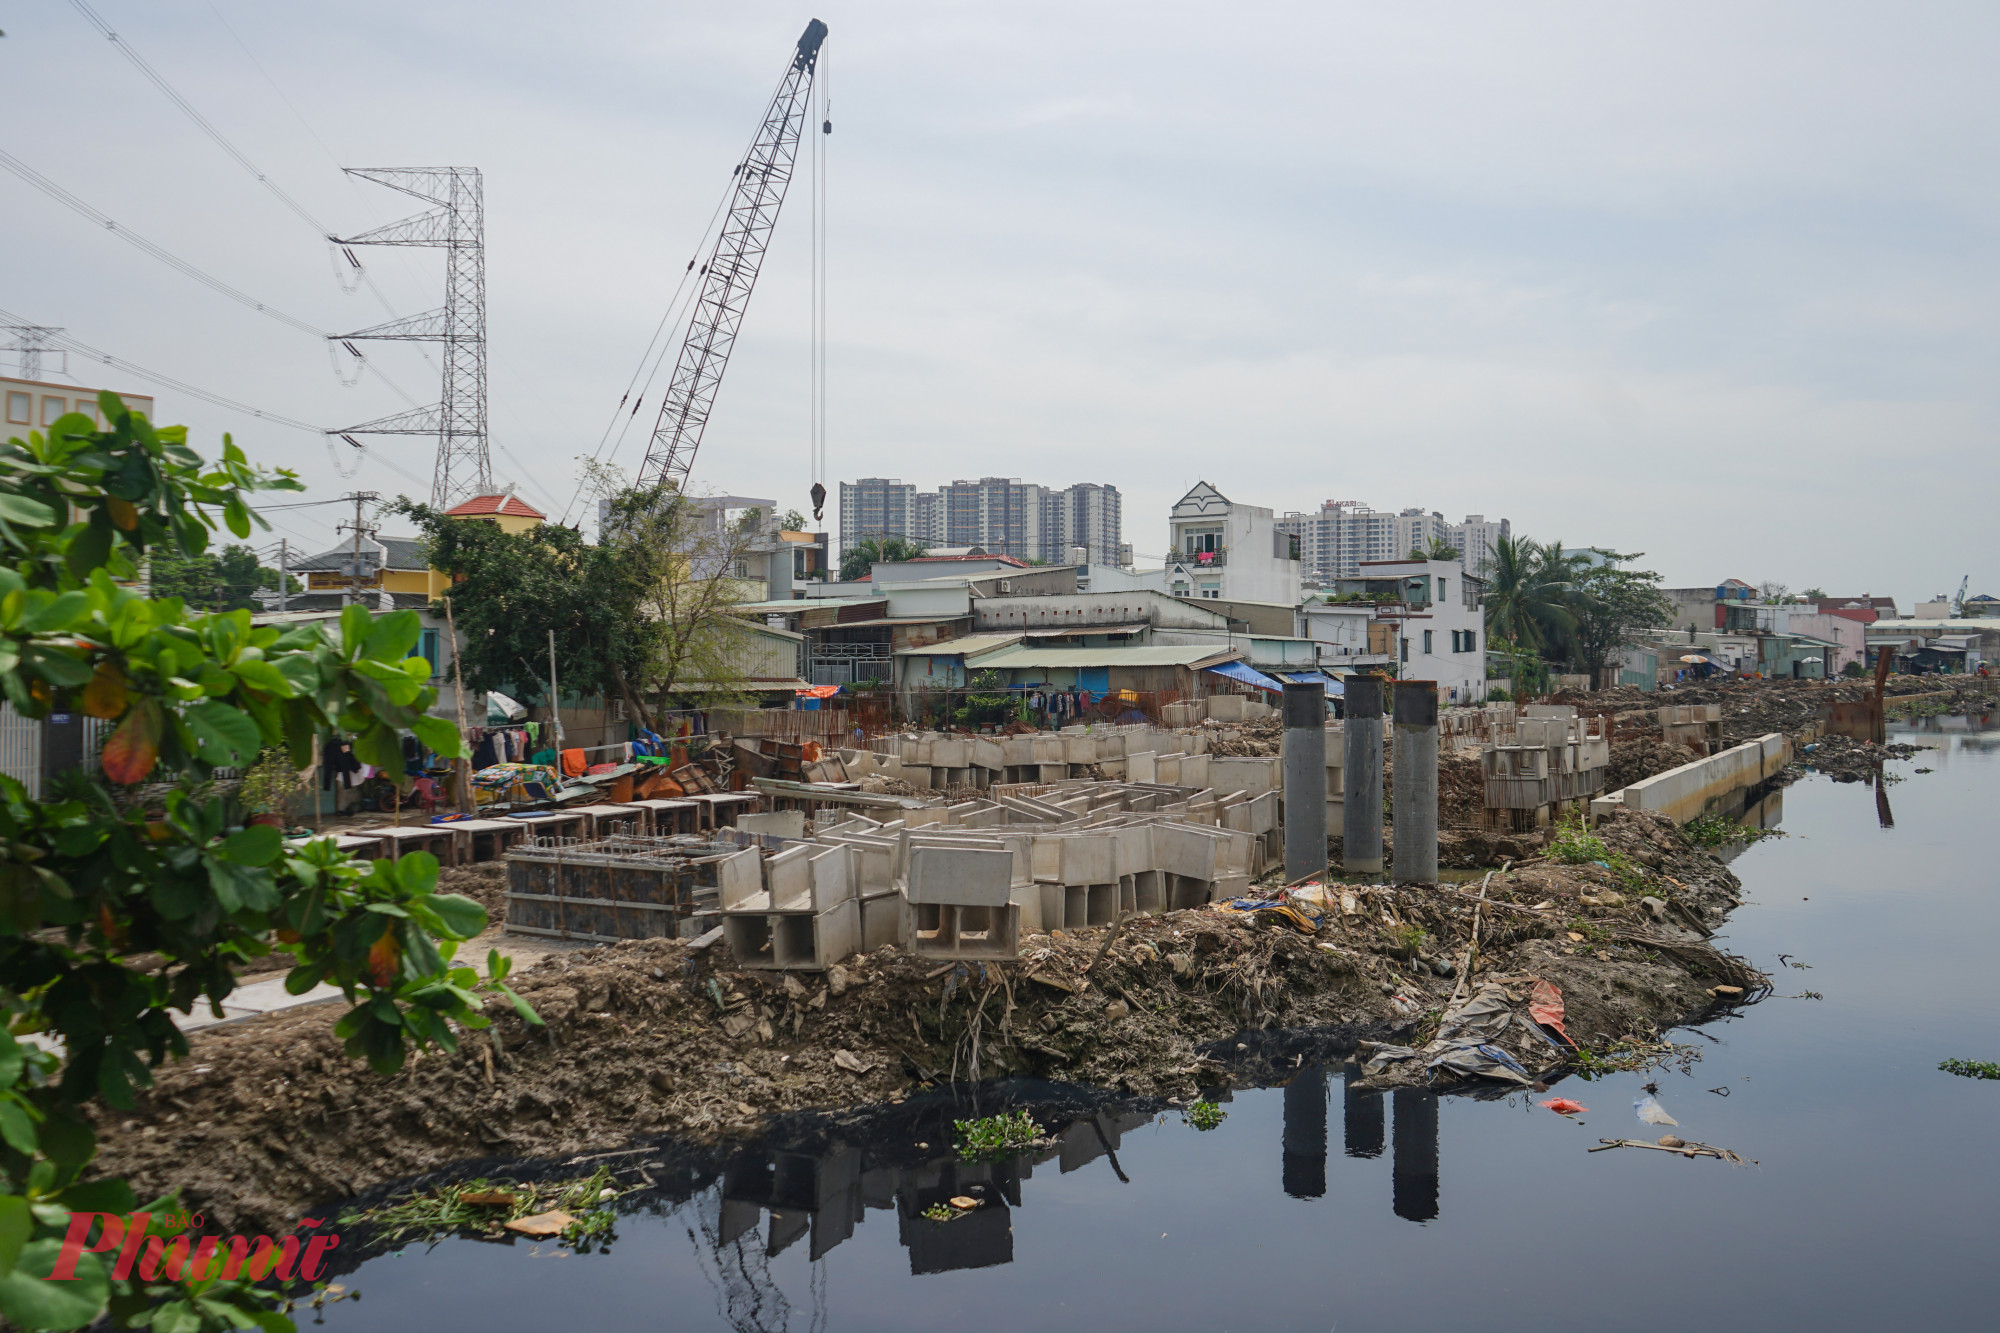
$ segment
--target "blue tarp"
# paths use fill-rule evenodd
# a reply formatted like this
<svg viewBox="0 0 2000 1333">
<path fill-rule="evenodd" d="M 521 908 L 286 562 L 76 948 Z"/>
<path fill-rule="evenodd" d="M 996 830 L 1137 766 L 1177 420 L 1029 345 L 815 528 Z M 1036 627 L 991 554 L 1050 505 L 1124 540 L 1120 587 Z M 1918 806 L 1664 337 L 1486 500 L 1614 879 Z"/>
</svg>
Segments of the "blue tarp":
<svg viewBox="0 0 2000 1333">
<path fill-rule="evenodd" d="M 1207 667 L 1206 670 L 1261 689 L 1282 693 L 1283 685 L 1241 662 L 1232 661 L 1216 666 Z"/>
<path fill-rule="evenodd" d="M 1279 679 L 1296 683 L 1320 683 L 1329 697 L 1340 697 L 1344 695 L 1344 684 L 1319 672 L 1280 672 L 1274 673 Z"/>
</svg>

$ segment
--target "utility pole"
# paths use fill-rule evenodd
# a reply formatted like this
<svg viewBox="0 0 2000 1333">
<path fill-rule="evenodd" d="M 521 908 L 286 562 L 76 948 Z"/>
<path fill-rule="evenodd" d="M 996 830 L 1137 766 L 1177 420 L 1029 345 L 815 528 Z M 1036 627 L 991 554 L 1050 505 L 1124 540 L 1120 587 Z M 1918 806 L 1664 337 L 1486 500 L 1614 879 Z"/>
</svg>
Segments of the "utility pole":
<svg viewBox="0 0 2000 1333">
<path fill-rule="evenodd" d="M 281 538 L 279 545 L 278 565 L 279 583 L 278 591 L 279 597 L 279 611 L 282 615 L 287 609 L 287 589 L 288 575 L 287 571 L 288 555 L 288 546 L 287 539 Z"/>
<path fill-rule="evenodd" d="M 462 746 L 469 745 L 465 704 L 465 692 L 451 599 L 447 594 L 442 599 L 444 604 L 451 652 L 458 728 Z M 476 802 L 470 783 L 470 758 L 463 757 L 453 760 L 459 808 L 462 814 L 476 815 Z"/>
<path fill-rule="evenodd" d="M 559 715 L 559 696 L 557 690 L 555 643 L 554 633 L 552 629 L 548 632 L 549 646 L 549 670 L 550 710 L 552 727 L 551 744 L 557 752 L 557 770 L 560 777 L 561 768 L 562 728 Z"/>
<path fill-rule="evenodd" d="M 355 508 L 354 523 L 338 525 L 336 531 L 351 531 L 353 535 L 351 563 L 344 605 L 353 604 L 357 599 L 356 594 L 360 580 L 360 543 L 364 532 L 372 538 L 375 529 L 363 525 L 362 509 L 365 504 L 379 501 L 379 494 L 371 491 L 357 491 L 341 498 L 353 501 Z"/>
</svg>

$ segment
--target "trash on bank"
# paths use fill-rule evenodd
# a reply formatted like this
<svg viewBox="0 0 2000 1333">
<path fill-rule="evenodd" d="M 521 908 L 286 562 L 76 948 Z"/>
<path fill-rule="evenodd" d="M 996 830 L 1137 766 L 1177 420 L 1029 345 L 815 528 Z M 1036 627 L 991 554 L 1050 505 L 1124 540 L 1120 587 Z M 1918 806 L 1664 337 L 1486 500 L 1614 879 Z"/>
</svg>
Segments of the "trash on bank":
<svg viewBox="0 0 2000 1333">
<path fill-rule="evenodd" d="M 503 1224 L 505 1229 L 535 1237 L 546 1237 L 559 1235 L 564 1229 L 574 1224 L 578 1220 L 570 1214 L 557 1210 L 511 1220 Z"/>
</svg>

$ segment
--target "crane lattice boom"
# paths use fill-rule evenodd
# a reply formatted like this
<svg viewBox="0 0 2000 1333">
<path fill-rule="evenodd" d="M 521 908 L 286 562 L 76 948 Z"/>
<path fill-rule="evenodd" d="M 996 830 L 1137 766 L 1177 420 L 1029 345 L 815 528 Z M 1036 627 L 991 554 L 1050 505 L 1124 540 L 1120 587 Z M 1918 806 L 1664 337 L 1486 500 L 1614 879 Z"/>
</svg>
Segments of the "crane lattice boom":
<svg viewBox="0 0 2000 1333">
<path fill-rule="evenodd" d="M 765 113 L 758 136 L 746 160 L 738 165 L 728 214 L 701 276 L 700 293 L 639 474 L 642 485 L 668 480 L 684 488 L 792 176 L 826 25 L 815 18 L 809 23 Z"/>
</svg>

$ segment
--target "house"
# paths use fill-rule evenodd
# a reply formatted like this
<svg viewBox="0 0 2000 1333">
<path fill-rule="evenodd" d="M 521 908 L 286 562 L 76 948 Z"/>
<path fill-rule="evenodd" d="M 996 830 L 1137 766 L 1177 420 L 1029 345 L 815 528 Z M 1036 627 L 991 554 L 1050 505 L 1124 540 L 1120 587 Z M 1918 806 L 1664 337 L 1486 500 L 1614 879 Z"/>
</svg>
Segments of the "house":
<svg viewBox="0 0 2000 1333">
<path fill-rule="evenodd" d="M 1723 628 L 1723 608 L 1729 604 L 1759 600 L 1760 596 L 1758 589 L 1744 581 L 1731 578 L 1712 586 L 1662 589 L 1662 593 L 1675 604 L 1670 628 L 1678 629 L 1714 630 Z"/>
<path fill-rule="evenodd" d="M 1817 613 L 1837 615 L 1867 623 L 1880 619 L 1895 619 L 1899 616 L 1893 597 L 1877 597 L 1865 593 L 1857 597 L 1824 597 L 1816 599 L 1813 605 Z"/>
<path fill-rule="evenodd" d="M 1272 509 L 1234 503 L 1204 480 L 1183 496 L 1170 512 L 1170 533 L 1166 577 L 1169 590 L 1175 596 L 1214 600 L 1236 599 L 1296 606 L 1300 600 L 1302 569 L 1299 536 L 1281 530 Z"/>
<path fill-rule="evenodd" d="M 1898 670 L 1976 673 L 1982 665 L 1990 670 L 2000 663 L 2000 618 L 1956 619 L 1909 618 L 1878 620 L 1866 627 L 1866 644 L 1871 655 L 1885 648 L 1897 654 Z"/>
<path fill-rule="evenodd" d="M 1344 614 L 1330 608 L 1342 605 L 1368 610 L 1366 655 L 1390 662 L 1396 678 L 1435 681 L 1441 703 L 1462 704 L 1483 701 L 1486 690 L 1483 580 L 1466 574 L 1461 560 L 1405 560 L 1361 562 L 1359 578 L 1335 580 L 1335 597 L 1348 600 L 1301 609 L 1308 621 L 1334 631 L 1359 632 L 1351 610 Z"/>
</svg>

